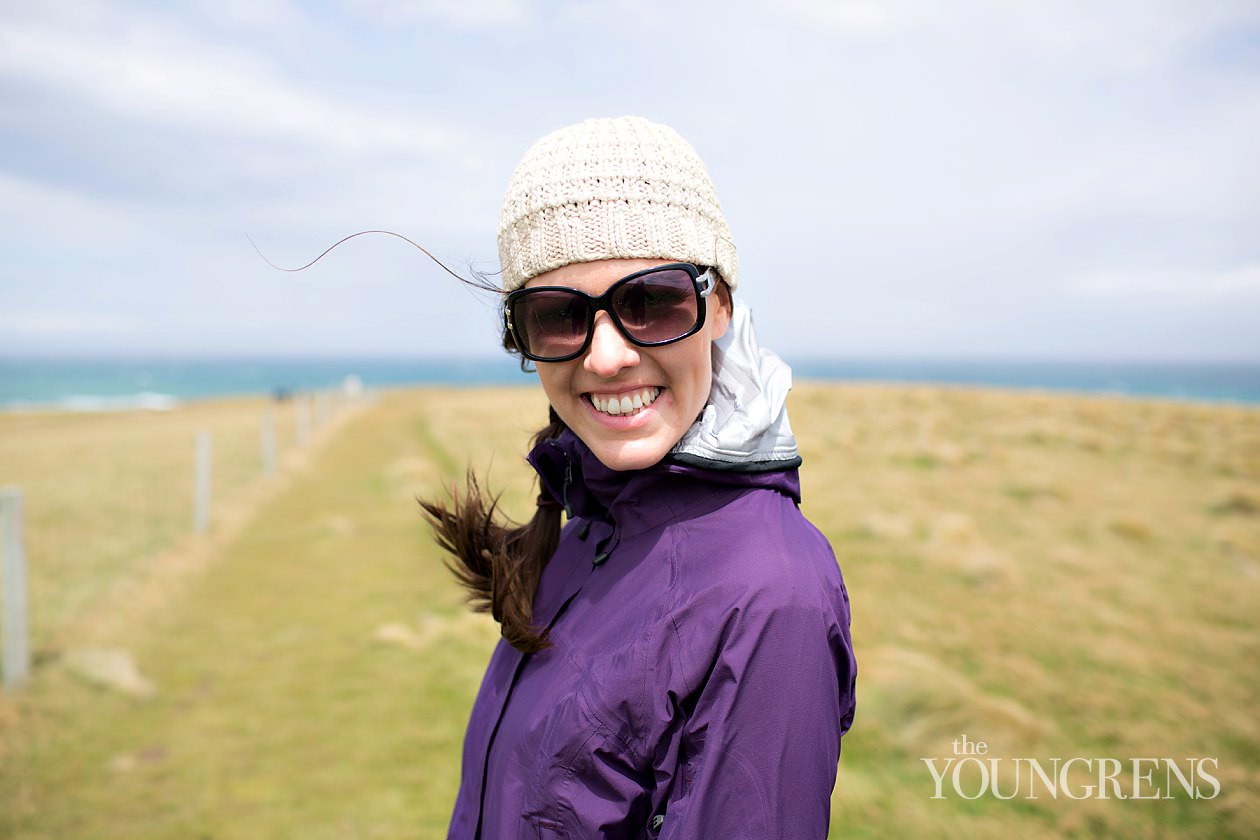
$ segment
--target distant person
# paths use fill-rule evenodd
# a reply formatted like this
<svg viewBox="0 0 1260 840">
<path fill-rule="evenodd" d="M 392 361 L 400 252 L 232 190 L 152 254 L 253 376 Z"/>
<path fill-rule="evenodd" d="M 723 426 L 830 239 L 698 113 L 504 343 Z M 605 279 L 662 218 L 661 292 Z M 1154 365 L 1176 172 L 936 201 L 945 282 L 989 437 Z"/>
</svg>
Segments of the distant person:
<svg viewBox="0 0 1260 840">
<path fill-rule="evenodd" d="M 832 549 L 799 510 L 799 457 L 785 409 L 791 371 L 756 342 L 748 309 L 733 298 L 740 280 L 735 249 L 710 179 L 695 151 L 669 127 L 631 117 L 587 121 L 545 136 L 528 151 L 510 179 L 498 226 L 506 348 L 533 362 L 552 409 L 528 456 L 541 481 L 536 514 L 521 528 L 502 523 L 474 481 L 456 503 L 423 502 L 442 544 L 455 555 L 457 576 L 501 625 L 502 635 L 472 710 L 464 742 L 461 786 L 449 829 L 449 838 L 741 838 L 799 840 L 826 837 L 842 736 L 853 719 L 855 674 L 847 595 Z M 786 277 L 755 279 L 785 285 Z"/>
</svg>

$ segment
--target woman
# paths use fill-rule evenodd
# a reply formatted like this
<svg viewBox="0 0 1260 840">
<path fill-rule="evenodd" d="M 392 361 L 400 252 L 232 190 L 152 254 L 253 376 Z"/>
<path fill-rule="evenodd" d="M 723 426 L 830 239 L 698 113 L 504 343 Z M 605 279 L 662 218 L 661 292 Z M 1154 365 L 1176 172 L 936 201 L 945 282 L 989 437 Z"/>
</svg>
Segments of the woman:
<svg viewBox="0 0 1260 840">
<path fill-rule="evenodd" d="M 732 300 L 740 278 L 734 248 L 709 178 L 693 149 L 669 128 L 637 118 L 591 120 L 550 134 L 529 150 L 511 178 L 499 223 L 506 347 L 533 362 L 551 406 L 551 422 L 536 435 L 529 457 L 542 487 L 535 517 L 519 529 L 499 523 L 474 482 L 454 508 L 424 502 L 442 544 L 457 557 L 456 574 L 502 625 L 503 639 L 492 656 L 466 732 L 461 787 L 450 826 L 450 838 L 825 838 L 842 734 L 853 720 L 855 665 L 851 650 L 847 594 L 828 541 L 799 514 L 798 454 L 784 408 L 791 373 L 776 356 L 757 347 L 748 310 Z"/>
</svg>

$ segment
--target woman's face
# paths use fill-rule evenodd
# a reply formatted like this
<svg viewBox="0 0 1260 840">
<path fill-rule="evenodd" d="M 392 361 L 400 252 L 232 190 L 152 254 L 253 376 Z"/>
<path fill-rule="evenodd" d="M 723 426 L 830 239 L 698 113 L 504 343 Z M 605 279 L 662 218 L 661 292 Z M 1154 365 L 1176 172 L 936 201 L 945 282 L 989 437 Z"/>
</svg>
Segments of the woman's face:
<svg viewBox="0 0 1260 840">
<path fill-rule="evenodd" d="M 643 469 L 660 461 L 693 423 L 708 400 L 712 376 L 711 342 L 725 333 L 730 315 L 724 295 L 712 294 L 706 301 L 706 322 L 699 332 L 673 344 L 648 348 L 633 346 L 618 330 L 606 312 L 597 312 L 589 350 L 569 362 L 536 362 L 540 381 L 556 413 L 608 468 L 619 470 Z M 632 273 L 668 262 L 663 260 L 633 259 L 575 263 L 545 273 L 529 281 L 526 286 L 567 286 L 597 297 L 619 279 Z M 626 397 L 633 404 L 636 394 L 645 405 L 628 413 L 611 414 L 606 410 L 609 399 Z"/>
</svg>

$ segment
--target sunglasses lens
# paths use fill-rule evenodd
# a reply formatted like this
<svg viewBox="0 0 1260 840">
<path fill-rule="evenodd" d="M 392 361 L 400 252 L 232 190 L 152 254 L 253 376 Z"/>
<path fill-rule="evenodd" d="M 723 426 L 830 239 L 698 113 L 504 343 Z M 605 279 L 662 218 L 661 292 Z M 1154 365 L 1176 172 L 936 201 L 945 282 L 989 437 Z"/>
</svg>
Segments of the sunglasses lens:
<svg viewBox="0 0 1260 840">
<path fill-rule="evenodd" d="M 646 274 L 624 282 L 614 290 L 611 305 L 626 332 L 637 341 L 650 344 L 662 343 L 685 336 L 695 328 L 698 320 L 698 299 L 693 279 L 685 270 L 667 269 Z"/>
<path fill-rule="evenodd" d="M 577 352 L 585 342 L 588 324 L 588 304 L 585 298 L 575 293 L 563 290 L 541 290 L 521 296 L 514 304 L 512 314 L 518 340 L 524 345 L 522 349 L 530 355 L 544 359 L 561 358 Z"/>
</svg>

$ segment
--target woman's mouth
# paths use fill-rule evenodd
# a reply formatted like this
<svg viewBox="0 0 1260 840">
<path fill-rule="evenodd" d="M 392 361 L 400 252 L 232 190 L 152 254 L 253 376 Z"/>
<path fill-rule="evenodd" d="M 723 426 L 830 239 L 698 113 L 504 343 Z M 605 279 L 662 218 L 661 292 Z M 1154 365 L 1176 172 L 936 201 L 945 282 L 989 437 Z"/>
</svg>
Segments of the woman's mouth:
<svg viewBox="0 0 1260 840">
<path fill-rule="evenodd" d="M 653 403 L 663 390 L 659 387 L 652 386 L 635 391 L 616 394 L 603 394 L 591 393 L 586 396 L 597 411 L 612 416 L 620 416 L 636 414 Z"/>
</svg>

